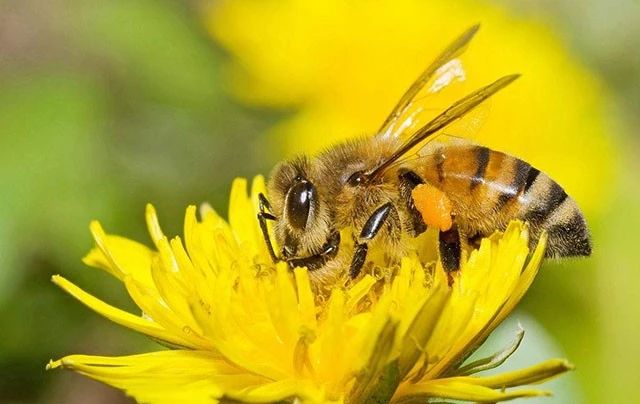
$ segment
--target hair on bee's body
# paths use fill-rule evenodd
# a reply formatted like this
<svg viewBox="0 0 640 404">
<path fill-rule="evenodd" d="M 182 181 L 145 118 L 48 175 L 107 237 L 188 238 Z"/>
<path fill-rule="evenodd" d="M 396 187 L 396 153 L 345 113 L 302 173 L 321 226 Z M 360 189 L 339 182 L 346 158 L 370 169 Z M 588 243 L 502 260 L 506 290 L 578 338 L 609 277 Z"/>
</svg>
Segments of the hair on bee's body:
<svg viewBox="0 0 640 404">
<path fill-rule="evenodd" d="M 591 254 L 591 246 L 585 219 L 576 204 L 556 182 L 524 161 L 510 155 L 467 142 L 441 143 L 430 141 L 444 128 L 465 115 L 516 79 L 517 75 L 506 76 L 462 98 L 404 138 L 421 109 L 412 111 L 414 99 L 438 72 L 462 52 L 477 30 L 477 25 L 466 32 L 449 46 L 425 71 L 403 96 L 376 135 L 343 142 L 312 157 L 302 156 L 278 164 L 273 170 L 268 185 L 269 200 L 261 195 L 260 224 L 273 260 L 285 260 L 291 267 L 307 266 L 316 282 L 327 282 L 345 275 L 345 267 L 350 277 L 356 277 L 369 261 L 367 257 L 370 247 L 382 252 L 386 261 L 397 262 L 407 250 L 406 238 L 418 236 L 431 226 L 438 227 L 440 258 L 445 271 L 451 272 L 459 269 L 461 253 L 465 246 L 506 227 L 510 220 L 519 219 L 530 223 L 531 242 L 535 244 L 544 230 L 548 233 L 547 257 L 584 256 Z M 266 220 L 274 221 L 274 234 L 281 251 L 273 251 Z M 352 238 L 354 248 L 343 248 L 345 234 Z M 405 158 L 416 150 L 420 146 L 419 157 Z"/>
<path fill-rule="evenodd" d="M 575 201 L 567 195 L 563 188 L 548 176 L 526 162 L 510 155 L 481 146 L 470 144 L 459 144 L 450 146 L 440 146 L 437 151 L 427 157 L 421 166 L 411 167 L 427 182 L 445 192 L 453 204 L 453 209 L 459 229 L 466 238 L 487 237 L 497 230 L 504 230 L 511 220 L 518 219 L 528 222 L 530 226 L 531 243 L 536 243 L 543 230 L 548 233 L 546 257 L 579 256 L 590 255 L 591 248 L 586 222 Z"/>
<path fill-rule="evenodd" d="M 281 212 L 281 220 L 276 221 L 274 228 L 275 236 L 282 248 L 282 256 L 287 257 L 295 256 L 306 257 L 313 256 L 321 252 L 330 236 L 344 228 L 361 229 L 376 207 L 390 202 L 395 206 L 398 202 L 398 196 L 393 183 L 385 182 L 370 185 L 363 191 L 360 187 L 348 185 L 349 178 L 356 172 L 363 171 L 378 164 L 393 151 L 393 142 L 372 142 L 370 137 L 350 140 L 332 147 L 312 158 L 300 157 L 278 164 L 274 169 L 268 184 L 268 191 L 273 212 Z M 308 219 L 304 229 L 289 225 L 288 218 L 291 214 L 286 209 L 287 194 L 294 184 L 304 181 L 314 184 L 317 194 L 323 196 L 310 203 Z M 401 223 L 405 216 L 401 209 L 395 209 L 388 219 L 386 225 L 374 242 L 397 247 L 403 230 Z M 334 269 L 347 266 L 351 258 L 348 251 L 340 249 L 329 263 L 319 259 L 319 267 L 314 262 L 310 266 L 314 278 L 328 278 L 334 275 Z"/>
</svg>

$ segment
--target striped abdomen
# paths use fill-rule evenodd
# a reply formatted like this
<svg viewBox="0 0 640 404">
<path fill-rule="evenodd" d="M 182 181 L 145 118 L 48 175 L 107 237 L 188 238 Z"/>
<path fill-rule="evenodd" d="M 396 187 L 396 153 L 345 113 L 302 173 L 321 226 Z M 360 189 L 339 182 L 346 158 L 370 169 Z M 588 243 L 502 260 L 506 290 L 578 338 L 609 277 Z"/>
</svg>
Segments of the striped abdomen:
<svg viewBox="0 0 640 404">
<path fill-rule="evenodd" d="M 510 220 L 519 219 L 527 221 L 530 225 L 532 243 L 536 242 L 543 230 L 547 230 L 548 236 L 547 257 L 586 256 L 591 254 L 591 244 L 585 220 L 575 201 L 567 195 L 563 188 L 545 174 L 520 159 L 481 146 L 466 145 L 442 146 L 439 151 L 433 154 L 430 161 L 420 167 L 412 168 L 433 185 L 441 189 L 452 201 L 457 224 L 467 237 L 486 236 L 497 230 L 504 229 Z"/>
</svg>

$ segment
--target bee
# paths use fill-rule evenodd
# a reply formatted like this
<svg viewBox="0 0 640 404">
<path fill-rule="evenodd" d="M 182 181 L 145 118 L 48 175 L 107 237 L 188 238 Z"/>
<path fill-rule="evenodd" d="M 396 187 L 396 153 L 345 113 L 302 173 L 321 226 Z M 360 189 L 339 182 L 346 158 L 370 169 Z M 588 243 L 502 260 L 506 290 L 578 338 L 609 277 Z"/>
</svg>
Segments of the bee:
<svg viewBox="0 0 640 404">
<path fill-rule="evenodd" d="M 591 242 L 584 217 L 575 201 L 550 177 L 519 158 L 469 142 L 446 143 L 432 141 L 446 128 L 469 113 L 520 76 L 505 76 L 461 98 L 421 126 L 416 127 L 418 93 L 439 91 L 455 71 L 456 62 L 479 28 L 474 25 L 446 47 L 408 89 L 374 136 L 352 140 L 336 145 L 313 157 L 303 155 L 278 164 L 272 171 L 268 184 L 269 199 L 260 194 L 258 220 L 273 262 L 285 261 L 292 267 L 307 267 L 315 281 L 324 282 L 342 276 L 348 267 L 348 277 L 356 278 L 368 260 L 367 256 L 371 246 L 384 253 L 387 260 L 397 262 L 407 250 L 407 237 L 417 237 L 429 227 L 437 227 L 440 262 L 449 275 L 460 268 L 462 250 L 498 230 L 504 230 L 511 219 L 519 219 L 529 223 L 532 247 L 545 230 L 548 235 L 546 257 L 588 256 L 591 252 Z M 266 221 L 272 221 L 276 241 L 281 250 L 276 254 Z M 351 236 L 353 247 L 343 239 L 346 228 Z"/>
</svg>

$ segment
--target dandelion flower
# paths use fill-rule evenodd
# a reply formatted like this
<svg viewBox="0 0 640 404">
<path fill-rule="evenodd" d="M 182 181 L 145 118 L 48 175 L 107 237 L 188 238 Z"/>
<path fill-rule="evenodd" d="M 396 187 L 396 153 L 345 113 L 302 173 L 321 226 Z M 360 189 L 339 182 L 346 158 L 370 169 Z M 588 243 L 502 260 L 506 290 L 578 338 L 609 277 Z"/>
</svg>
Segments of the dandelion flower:
<svg viewBox="0 0 640 404">
<path fill-rule="evenodd" d="M 541 390 L 521 386 L 539 383 L 572 368 L 565 360 L 552 359 L 522 370 L 482 377 L 477 372 L 499 366 L 517 348 L 523 333 L 501 353 L 468 364 L 464 361 L 514 308 L 534 279 L 544 254 L 545 236 L 530 253 L 526 224 L 513 221 L 505 232 L 482 240 L 480 248 L 470 253 L 451 287 L 439 263 L 423 263 L 415 256 L 406 256 L 390 277 L 377 278 L 368 273 L 346 286 L 334 287 L 325 299 L 315 290 L 306 269 L 271 263 L 255 218 L 258 192 L 264 192 L 264 180 L 257 176 L 248 195 L 245 180 L 236 180 L 231 191 L 228 223 L 209 207 L 202 208 L 198 220 L 195 207 L 187 207 L 184 224 L 184 239 L 164 236 L 153 206 L 147 206 L 146 219 L 155 249 L 105 232 L 97 221 L 90 225 L 97 246 L 83 259 L 86 264 L 103 269 L 120 280 L 143 314 L 128 313 L 92 296 L 61 276 L 53 276 L 54 283 L 89 308 L 118 324 L 147 335 L 169 348 L 136 355 L 113 357 L 71 355 L 49 363 L 48 368 L 67 368 L 120 389 L 142 403 L 210 403 L 228 399 L 243 402 L 360 403 L 381 402 L 401 403 L 434 398 L 490 402 L 549 394 Z"/>
</svg>

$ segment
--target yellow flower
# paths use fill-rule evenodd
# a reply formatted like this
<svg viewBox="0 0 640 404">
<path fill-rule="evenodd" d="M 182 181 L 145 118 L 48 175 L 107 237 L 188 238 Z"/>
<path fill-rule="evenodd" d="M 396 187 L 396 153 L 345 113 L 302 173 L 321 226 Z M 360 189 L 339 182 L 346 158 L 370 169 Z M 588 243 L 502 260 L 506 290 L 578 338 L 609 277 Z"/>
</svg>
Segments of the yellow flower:
<svg viewBox="0 0 640 404">
<path fill-rule="evenodd" d="M 608 95 L 595 79 L 565 49 L 548 27 L 512 14 L 494 4 L 476 1 L 418 0 L 327 0 L 320 2 L 301 0 L 228 0 L 215 2 L 205 15 L 211 35 L 234 57 L 227 68 L 233 92 L 242 102 L 296 111 L 271 130 L 277 144 L 283 144 L 285 152 L 313 152 L 349 137 L 374 133 L 407 87 L 447 44 L 474 23 L 481 22 L 482 28 L 467 50 L 465 65 L 467 85 L 457 95 L 456 99 L 506 74 L 521 73 L 522 77 L 494 99 L 481 127 L 471 140 L 522 158 L 554 177 L 589 215 L 606 205 L 612 174 L 612 137 L 606 135 L 603 109 Z M 448 105 L 434 105 L 442 111 Z M 466 130 L 455 135 L 470 135 Z"/>
<path fill-rule="evenodd" d="M 255 178 L 250 196 L 246 193 L 246 180 L 237 180 L 232 188 L 228 223 L 206 206 L 198 221 L 193 205 L 186 210 L 183 238 L 168 239 L 161 231 L 154 208 L 148 205 L 146 215 L 149 231 L 156 249 L 105 232 L 96 221 L 90 225 L 97 246 L 84 258 L 86 264 L 103 269 L 121 280 L 142 314 L 129 313 L 103 302 L 58 275 L 52 281 L 83 304 L 112 321 L 153 338 L 172 349 L 121 357 L 72 355 L 49 363 L 48 368 L 67 368 L 120 389 L 143 403 L 206 403 L 226 399 L 248 402 L 271 402 L 290 399 L 305 403 L 407 402 L 415 398 L 444 398 L 489 402 L 549 394 L 532 388 L 512 389 L 517 386 L 542 382 L 572 367 L 564 360 L 552 359 L 523 370 L 483 377 L 474 373 L 499 366 L 516 349 L 522 337 L 521 332 L 512 346 L 490 358 L 463 365 L 464 360 L 482 343 L 496 326 L 510 313 L 533 281 L 544 254 L 545 236 L 530 255 L 526 225 L 514 221 L 504 233 L 482 240 L 480 249 L 471 253 L 450 287 L 440 264 L 422 264 L 414 254 L 404 258 L 392 277 L 379 279 L 369 274 L 344 287 L 335 287 L 325 301 L 314 289 L 306 269 L 289 270 L 284 264 L 271 265 L 255 216 L 258 192 L 264 192 L 263 178 Z"/>
</svg>

